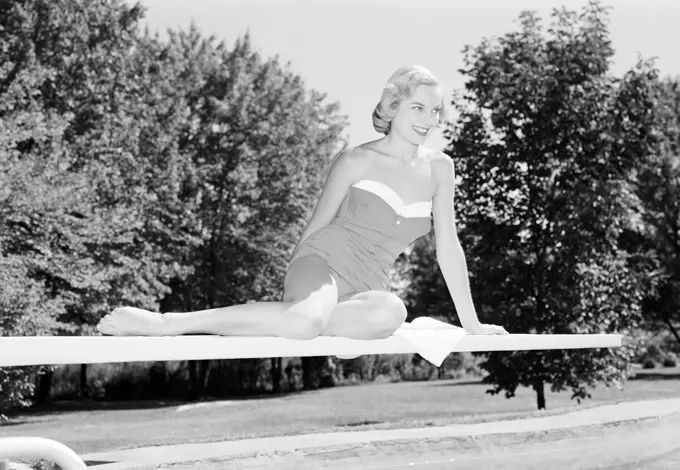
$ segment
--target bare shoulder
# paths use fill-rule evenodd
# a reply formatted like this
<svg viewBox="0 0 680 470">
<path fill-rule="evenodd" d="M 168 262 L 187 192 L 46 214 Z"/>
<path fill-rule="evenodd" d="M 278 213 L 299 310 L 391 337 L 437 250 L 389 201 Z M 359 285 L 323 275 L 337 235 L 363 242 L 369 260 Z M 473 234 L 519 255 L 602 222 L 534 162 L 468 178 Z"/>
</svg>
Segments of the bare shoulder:
<svg viewBox="0 0 680 470">
<path fill-rule="evenodd" d="M 341 156 L 346 159 L 352 161 L 352 163 L 360 163 L 368 158 L 371 151 L 370 148 L 365 146 L 365 143 L 357 146 L 345 148 L 341 153 Z"/>
<path fill-rule="evenodd" d="M 374 156 L 383 154 L 379 149 L 377 145 L 381 139 L 376 140 L 363 143 L 353 148 L 357 157 L 362 158 L 368 161 L 369 158 Z"/>
<path fill-rule="evenodd" d="M 432 169 L 435 175 L 438 185 L 445 184 L 449 185 L 452 184 L 455 178 L 455 170 L 453 161 L 451 157 L 443 152 L 431 150 L 428 156 Z"/>
<path fill-rule="evenodd" d="M 346 148 L 337 154 L 332 163 L 320 196 L 312 216 L 301 238 L 303 240 L 312 233 L 330 223 L 336 214 L 339 207 L 346 195 L 351 185 L 355 183 L 363 172 L 364 165 L 367 160 L 363 153 L 355 148 Z"/>
<path fill-rule="evenodd" d="M 369 157 L 368 151 L 360 146 L 355 147 L 347 147 L 338 154 L 333 163 L 333 171 L 342 173 L 350 179 L 356 179 L 362 174 L 369 161 L 368 155 Z"/>
<path fill-rule="evenodd" d="M 449 169 L 453 168 L 453 162 L 450 156 L 441 151 L 433 150 L 427 150 L 427 156 L 434 167 L 435 165 L 437 169 Z"/>
</svg>

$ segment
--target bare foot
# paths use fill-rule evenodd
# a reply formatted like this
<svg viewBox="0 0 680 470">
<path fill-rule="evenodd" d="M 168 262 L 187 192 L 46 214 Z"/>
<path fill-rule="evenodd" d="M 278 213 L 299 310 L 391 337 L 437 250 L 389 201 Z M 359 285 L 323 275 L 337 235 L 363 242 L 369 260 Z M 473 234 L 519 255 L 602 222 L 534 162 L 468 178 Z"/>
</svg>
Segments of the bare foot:
<svg viewBox="0 0 680 470">
<path fill-rule="evenodd" d="M 133 307 L 115 308 L 112 312 L 101 319 L 97 326 L 97 330 L 104 334 L 118 336 L 163 336 L 170 335 L 167 319 L 164 315 Z"/>
</svg>

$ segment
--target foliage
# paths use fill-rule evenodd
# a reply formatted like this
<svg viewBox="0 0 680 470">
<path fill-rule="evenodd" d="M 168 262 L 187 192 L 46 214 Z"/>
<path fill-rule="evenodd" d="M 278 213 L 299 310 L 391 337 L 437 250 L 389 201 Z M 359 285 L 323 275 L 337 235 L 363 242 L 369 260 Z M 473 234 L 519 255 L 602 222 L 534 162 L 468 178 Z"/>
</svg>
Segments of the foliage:
<svg viewBox="0 0 680 470">
<path fill-rule="evenodd" d="M 680 83 L 676 80 L 667 79 L 657 84 L 657 96 L 656 110 L 660 124 L 658 128 L 662 141 L 658 151 L 648 156 L 639 171 L 636 180 L 636 191 L 643 203 L 642 217 L 648 230 L 636 237 L 630 237 L 628 250 L 637 254 L 641 263 L 647 264 L 652 287 L 645 295 L 644 310 L 646 327 L 656 331 L 663 329 L 669 331 L 680 345 L 680 144 Z"/>
<path fill-rule="evenodd" d="M 167 41 L 140 28 L 143 8 L 118 0 L 66 1 L 24 0 L 0 5 L 0 280 L 0 333 L 6 335 L 93 334 L 96 322 L 117 305 L 131 305 L 151 309 L 198 309 L 255 300 L 277 300 L 288 255 L 317 193 L 330 158 L 343 144 L 340 136 L 347 120 L 325 96 L 306 87 L 304 81 L 277 58 L 263 59 L 255 51 L 247 34 L 231 50 L 211 37 L 203 37 L 194 26 L 187 31 L 170 31 Z M 0 370 L 1 400 L 7 405 L 27 403 L 33 393 L 35 374 L 27 369 Z"/>
<path fill-rule="evenodd" d="M 455 104 L 459 118 L 448 130 L 450 156 L 455 159 L 458 178 L 455 204 L 461 240 L 467 255 L 476 307 L 482 321 L 505 326 L 512 333 L 566 334 L 583 333 L 625 333 L 640 323 L 642 299 L 650 284 L 644 263 L 625 249 L 622 237 L 644 232 L 640 201 L 634 191 L 633 178 L 642 161 L 659 148 L 655 69 L 642 60 L 621 79 L 609 76 L 608 69 L 613 52 L 606 28 L 606 10 L 594 1 L 578 13 L 564 9 L 553 11 L 551 26 L 545 31 L 535 13 L 522 13 L 519 30 L 465 49 L 465 89 Z M 494 385 L 491 392 L 513 397 L 518 386 L 535 387 L 542 408 L 543 383 L 550 383 L 554 391 L 569 389 L 578 400 L 589 396 L 588 390 L 600 381 L 617 385 L 625 376 L 626 365 L 634 350 L 628 346 L 618 349 L 501 352 L 490 354 L 480 366 L 489 372 L 486 382 Z M 414 286 L 411 302 L 419 305 L 421 286 L 430 282 L 429 295 L 445 300 L 447 291 L 427 264 L 414 270 L 421 283 Z M 434 255 L 431 248 L 422 250 L 420 256 L 430 260 Z M 447 299 L 448 311 L 455 311 L 452 303 Z"/>
</svg>

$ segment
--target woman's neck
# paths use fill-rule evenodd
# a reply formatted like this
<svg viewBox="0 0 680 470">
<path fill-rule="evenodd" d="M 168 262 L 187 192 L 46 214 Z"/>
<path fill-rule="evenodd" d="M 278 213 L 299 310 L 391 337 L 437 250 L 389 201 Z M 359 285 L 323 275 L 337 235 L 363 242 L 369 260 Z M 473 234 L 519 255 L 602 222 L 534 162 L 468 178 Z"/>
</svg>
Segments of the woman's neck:
<svg viewBox="0 0 680 470">
<path fill-rule="evenodd" d="M 386 137 L 383 138 L 384 152 L 390 156 L 397 159 L 404 164 L 411 164 L 418 158 L 419 145 L 413 144 L 390 132 Z"/>
</svg>

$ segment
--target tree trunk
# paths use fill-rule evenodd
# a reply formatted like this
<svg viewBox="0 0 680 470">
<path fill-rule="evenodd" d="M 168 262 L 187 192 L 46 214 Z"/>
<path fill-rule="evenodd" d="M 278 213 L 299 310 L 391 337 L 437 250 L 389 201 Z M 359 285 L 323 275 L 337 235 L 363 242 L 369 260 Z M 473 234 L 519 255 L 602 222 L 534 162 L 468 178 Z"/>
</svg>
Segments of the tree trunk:
<svg viewBox="0 0 680 470">
<path fill-rule="evenodd" d="M 315 357 L 302 357 L 303 379 L 303 390 L 314 390 L 320 388 L 327 388 L 335 386 L 335 380 L 330 366 L 329 365 L 329 356 L 319 356 Z"/>
<path fill-rule="evenodd" d="M 318 388 L 318 367 L 317 362 L 315 357 L 302 357 L 301 362 L 303 374 L 303 390 L 312 390 Z"/>
<path fill-rule="evenodd" d="M 51 367 L 44 369 L 43 373 L 38 375 L 37 386 L 37 391 L 35 397 L 35 404 L 40 405 L 44 404 L 49 400 L 52 380 L 53 376 L 53 371 Z"/>
<path fill-rule="evenodd" d="M 320 388 L 331 388 L 336 386 L 335 379 L 336 367 L 331 357 L 327 356 L 323 358 L 322 366 L 320 372 Z"/>
<path fill-rule="evenodd" d="M 189 390 L 187 398 L 189 401 L 193 401 L 195 396 L 196 391 L 197 377 L 198 373 L 197 368 L 197 361 L 189 360 L 187 366 L 188 364 L 189 376 Z"/>
<path fill-rule="evenodd" d="M 537 396 L 537 405 L 539 410 L 546 409 L 545 392 L 544 387 L 544 382 L 539 380 L 535 383 L 533 387 L 536 392 Z"/>
<path fill-rule="evenodd" d="M 90 396 L 87 384 L 87 364 L 81 364 L 80 369 L 80 396 L 84 398 Z"/>
<path fill-rule="evenodd" d="M 325 357 L 302 357 L 303 381 L 303 390 L 314 390 L 319 388 L 320 382 L 320 372 L 324 362 Z"/>
<path fill-rule="evenodd" d="M 279 358 L 271 358 L 271 367 L 272 391 L 274 393 L 280 393 L 281 389 L 280 383 L 282 376 L 282 358 L 278 357 Z"/>
<path fill-rule="evenodd" d="M 207 389 L 209 379 L 211 370 L 211 360 L 203 360 L 201 365 L 201 369 L 202 374 L 201 381 L 202 392 L 201 397 L 202 399 L 204 394 Z"/>
<path fill-rule="evenodd" d="M 188 398 L 191 401 L 200 400 L 204 398 L 204 396 L 209 376 L 210 360 L 194 360 L 189 361 L 190 387 Z"/>
</svg>

